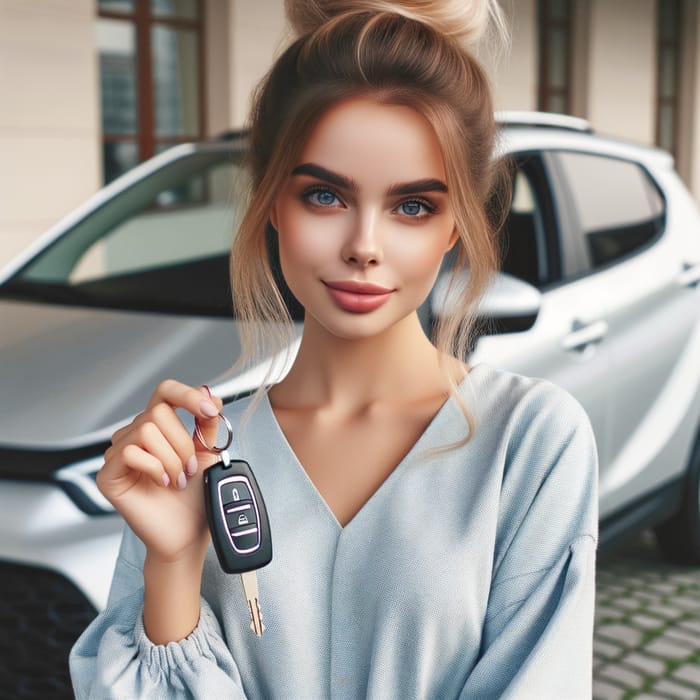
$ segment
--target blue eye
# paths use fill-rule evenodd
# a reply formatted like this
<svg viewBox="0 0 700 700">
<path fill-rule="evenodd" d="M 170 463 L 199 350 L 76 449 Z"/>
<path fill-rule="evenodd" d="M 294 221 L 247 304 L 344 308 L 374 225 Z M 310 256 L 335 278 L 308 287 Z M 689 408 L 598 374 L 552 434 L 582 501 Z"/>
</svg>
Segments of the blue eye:
<svg viewBox="0 0 700 700">
<path fill-rule="evenodd" d="M 419 200 L 408 200 L 399 204 L 398 209 L 400 213 L 408 217 L 415 218 L 420 218 L 435 212 L 435 208 L 431 206 L 426 202 Z"/>
<path fill-rule="evenodd" d="M 338 206 L 341 202 L 333 191 L 326 189 L 318 188 L 304 193 L 304 198 L 312 204 L 322 207 Z"/>
</svg>

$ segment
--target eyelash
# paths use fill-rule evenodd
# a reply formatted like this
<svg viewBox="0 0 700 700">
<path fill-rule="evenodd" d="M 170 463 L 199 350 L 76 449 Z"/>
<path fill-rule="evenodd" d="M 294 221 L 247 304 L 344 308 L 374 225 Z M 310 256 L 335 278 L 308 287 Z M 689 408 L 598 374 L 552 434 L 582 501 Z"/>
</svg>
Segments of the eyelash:
<svg viewBox="0 0 700 700">
<path fill-rule="evenodd" d="M 337 205 L 325 205 L 316 203 L 311 201 L 311 197 L 315 194 L 326 193 L 332 194 L 338 201 L 342 202 L 341 197 L 332 189 L 326 186 L 316 185 L 303 190 L 301 197 L 303 201 L 320 208 L 330 208 Z"/>
<path fill-rule="evenodd" d="M 331 208 L 338 205 L 332 204 L 324 205 L 311 201 L 311 197 L 316 194 L 325 193 L 331 193 L 339 202 L 343 201 L 339 194 L 329 187 L 322 185 L 315 185 L 304 190 L 301 196 L 302 200 L 314 206 L 321 208 Z M 407 218 L 418 219 L 437 213 L 438 209 L 432 202 L 422 198 L 414 197 L 401 201 L 396 205 L 395 210 L 397 210 L 402 206 L 408 204 L 418 204 L 424 208 L 426 212 L 413 216 L 404 214 Z"/>
</svg>

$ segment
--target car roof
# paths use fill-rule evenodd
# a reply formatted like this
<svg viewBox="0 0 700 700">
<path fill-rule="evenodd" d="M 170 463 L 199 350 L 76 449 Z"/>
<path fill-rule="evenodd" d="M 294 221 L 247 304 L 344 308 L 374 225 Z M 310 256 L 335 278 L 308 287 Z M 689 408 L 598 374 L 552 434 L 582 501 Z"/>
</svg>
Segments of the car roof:
<svg viewBox="0 0 700 700">
<path fill-rule="evenodd" d="M 673 157 L 667 152 L 658 148 L 613 137 L 607 137 L 594 132 L 592 125 L 586 120 L 566 115 L 525 111 L 496 112 L 496 119 L 501 129 L 501 137 L 497 147 L 498 154 L 548 150 L 563 150 L 599 154 L 617 158 L 636 161 L 652 169 L 672 169 L 674 162 Z"/>
</svg>

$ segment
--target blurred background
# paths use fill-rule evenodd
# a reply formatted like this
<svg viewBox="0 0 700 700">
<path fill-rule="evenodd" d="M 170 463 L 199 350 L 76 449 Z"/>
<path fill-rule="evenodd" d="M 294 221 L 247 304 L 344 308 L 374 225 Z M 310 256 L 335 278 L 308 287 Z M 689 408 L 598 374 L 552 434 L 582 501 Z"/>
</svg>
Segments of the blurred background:
<svg viewBox="0 0 700 700">
<path fill-rule="evenodd" d="M 252 89 L 286 39 L 282 0 L 0 0 L 0 207 L 0 266 L 68 212 L 122 172 L 176 143 L 202 138 L 244 125 Z M 596 131 L 666 148 L 676 157 L 676 167 L 697 200 L 700 195 L 700 115 L 696 107 L 700 85 L 699 13 L 696 0 L 503 0 L 512 28 L 512 50 L 497 58 L 484 56 L 492 74 L 498 110 L 533 109 L 571 114 L 588 119 Z"/>
</svg>

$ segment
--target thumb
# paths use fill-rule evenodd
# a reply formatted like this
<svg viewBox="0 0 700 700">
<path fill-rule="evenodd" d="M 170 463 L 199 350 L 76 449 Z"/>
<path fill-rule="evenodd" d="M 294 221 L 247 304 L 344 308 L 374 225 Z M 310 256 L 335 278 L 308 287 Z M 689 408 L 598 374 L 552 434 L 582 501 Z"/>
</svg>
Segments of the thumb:
<svg viewBox="0 0 700 700">
<path fill-rule="evenodd" d="M 226 440 L 226 436 L 219 436 L 220 415 L 212 417 L 195 417 L 196 426 L 199 430 L 195 430 L 193 438 L 194 438 L 195 449 L 198 454 L 212 454 L 216 455 L 216 451 L 211 448 L 224 446 Z M 197 389 L 215 405 L 220 412 L 224 404 L 219 397 L 213 396 L 208 386 L 204 385 Z"/>
</svg>

